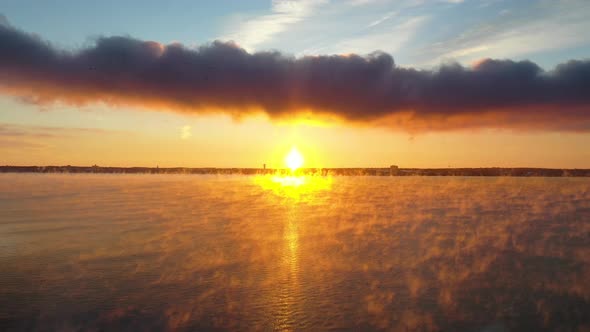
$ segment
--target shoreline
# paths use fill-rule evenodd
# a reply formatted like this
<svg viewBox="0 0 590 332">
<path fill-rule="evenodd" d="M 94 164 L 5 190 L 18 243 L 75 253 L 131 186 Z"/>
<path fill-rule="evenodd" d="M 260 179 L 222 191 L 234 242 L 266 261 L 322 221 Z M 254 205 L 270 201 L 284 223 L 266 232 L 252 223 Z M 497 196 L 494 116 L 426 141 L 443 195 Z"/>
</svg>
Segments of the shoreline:
<svg viewBox="0 0 590 332">
<path fill-rule="evenodd" d="M 212 174 L 227 175 L 231 174 L 242 175 L 264 175 L 269 174 L 286 175 L 290 174 L 301 175 L 319 175 L 323 176 L 332 175 L 357 176 L 501 176 L 524 177 L 590 177 L 590 169 L 529 168 L 523 167 L 508 168 L 498 167 L 466 168 L 345 168 L 302 168 L 292 172 L 288 169 L 236 168 L 216 168 L 212 167 L 202 168 L 174 167 L 166 168 L 154 167 L 111 167 L 89 166 L 68 166 L 0 166 L 0 173 L 88 173 L 121 174 Z"/>
</svg>

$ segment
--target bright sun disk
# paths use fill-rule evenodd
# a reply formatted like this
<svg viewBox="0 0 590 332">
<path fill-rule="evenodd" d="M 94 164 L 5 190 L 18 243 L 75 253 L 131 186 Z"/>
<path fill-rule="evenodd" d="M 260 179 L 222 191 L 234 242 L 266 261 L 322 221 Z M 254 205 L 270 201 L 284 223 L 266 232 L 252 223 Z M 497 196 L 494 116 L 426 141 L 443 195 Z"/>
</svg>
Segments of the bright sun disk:
<svg viewBox="0 0 590 332">
<path fill-rule="evenodd" d="M 299 168 L 303 165 L 304 159 L 303 161 L 303 157 L 299 151 L 298 151 L 294 146 L 285 158 L 286 165 L 293 171 L 297 170 Z"/>
</svg>

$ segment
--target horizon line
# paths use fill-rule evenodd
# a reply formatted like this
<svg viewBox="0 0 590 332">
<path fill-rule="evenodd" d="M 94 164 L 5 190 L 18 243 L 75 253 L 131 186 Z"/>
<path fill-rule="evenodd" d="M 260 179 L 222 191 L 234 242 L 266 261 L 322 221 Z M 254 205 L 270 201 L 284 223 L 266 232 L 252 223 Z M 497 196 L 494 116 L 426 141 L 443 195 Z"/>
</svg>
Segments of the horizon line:
<svg viewBox="0 0 590 332">
<path fill-rule="evenodd" d="M 136 168 L 159 169 L 218 169 L 222 170 L 245 169 L 251 170 L 255 169 L 262 170 L 289 170 L 289 167 L 250 167 L 216 166 L 164 166 L 160 167 L 159 165 L 153 166 L 111 166 L 89 165 L 72 165 L 68 164 L 62 165 L 57 164 L 39 165 L 12 165 L 6 164 L 0 166 L 0 168 L 8 168 L 12 167 L 19 168 L 30 168 L 34 167 L 41 168 L 46 168 L 50 167 L 59 168 L 64 168 L 68 167 L 75 168 L 94 168 L 98 169 L 103 168 L 116 168 L 127 169 Z M 329 167 L 301 167 L 297 170 L 346 169 L 389 169 L 393 167 L 402 170 L 420 170 L 459 169 L 533 169 L 556 170 L 590 170 L 590 167 L 550 167 L 528 166 L 475 166 L 471 167 L 467 166 L 461 167 L 402 167 L 398 165 L 390 165 L 388 166 L 351 166 Z"/>
</svg>

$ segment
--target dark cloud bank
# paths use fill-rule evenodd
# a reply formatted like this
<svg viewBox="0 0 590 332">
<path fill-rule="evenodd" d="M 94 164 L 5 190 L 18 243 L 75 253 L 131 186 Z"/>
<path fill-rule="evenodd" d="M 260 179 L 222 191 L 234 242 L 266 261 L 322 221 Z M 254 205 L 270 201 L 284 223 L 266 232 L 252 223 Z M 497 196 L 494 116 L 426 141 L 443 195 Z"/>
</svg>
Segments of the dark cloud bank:
<svg viewBox="0 0 590 332">
<path fill-rule="evenodd" d="M 310 113 L 320 116 L 332 116 L 362 124 L 379 124 L 408 131 L 447 130 L 484 127 L 536 130 L 590 131 L 590 60 L 573 60 L 559 65 L 550 71 L 545 71 L 533 62 L 487 59 L 470 68 L 457 64 L 445 64 L 434 70 L 425 70 L 397 67 L 389 54 L 374 53 L 365 57 L 354 55 L 313 56 L 296 58 L 276 52 L 249 53 L 234 44 L 218 42 L 192 49 L 176 44 L 165 45 L 126 37 L 98 38 L 94 45 L 74 51 L 60 50 L 34 35 L 20 31 L 0 21 L 0 92 L 38 103 L 64 102 L 75 105 L 97 102 L 198 113 L 217 111 L 239 116 L 260 110 L 274 118 Z"/>
</svg>

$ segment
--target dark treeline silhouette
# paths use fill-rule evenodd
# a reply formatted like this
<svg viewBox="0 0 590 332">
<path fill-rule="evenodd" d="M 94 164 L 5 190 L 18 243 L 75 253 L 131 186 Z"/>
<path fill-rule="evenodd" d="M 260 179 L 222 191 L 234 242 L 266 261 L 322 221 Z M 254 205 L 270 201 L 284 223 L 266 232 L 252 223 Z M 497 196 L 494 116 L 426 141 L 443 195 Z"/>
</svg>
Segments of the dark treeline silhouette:
<svg viewBox="0 0 590 332">
<path fill-rule="evenodd" d="M 0 173 L 80 173 L 145 174 L 238 174 L 246 175 L 271 174 L 286 175 L 290 174 L 303 175 L 320 175 L 324 176 L 331 175 L 358 176 L 513 176 L 524 177 L 531 176 L 554 177 L 590 177 L 590 169 L 560 169 L 538 168 L 502 168 L 498 167 L 484 168 L 401 168 L 393 170 L 389 168 L 303 168 L 293 172 L 289 169 L 255 168 L 197 168 L 175 167 L 171 168 L 149 167 L 112 167 L 90 166 L 0 166 Z"/>
</svg>

